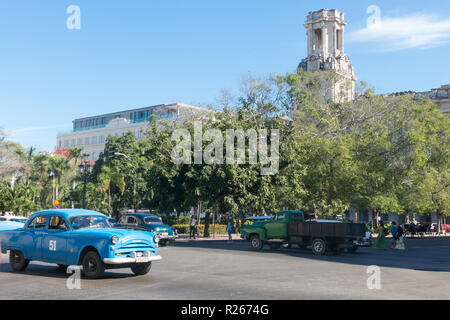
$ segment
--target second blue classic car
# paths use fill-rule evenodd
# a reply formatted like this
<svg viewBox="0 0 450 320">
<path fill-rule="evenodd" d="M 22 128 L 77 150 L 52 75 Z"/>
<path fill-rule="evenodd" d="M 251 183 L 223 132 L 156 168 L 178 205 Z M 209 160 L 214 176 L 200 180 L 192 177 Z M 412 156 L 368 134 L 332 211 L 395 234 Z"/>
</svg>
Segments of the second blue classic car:
<svg viewBox="0 0 450 320">
<path fill-rule="evenodd" d="M 119 221 L 115 226 L 117 228 L 133 229 L 138 230 L 148 231 L 153 233 L 159 236 L 159 245 L 164 246 L 170 241 L 175 241 L 176 238 L 178 238 L 177 231 L 169 226 L 163 223 L 160 217 L 152 214 L 138 213 L 127 213 L 122 216 Z"/>
<path fill-rule="evenodd" d="M 0 245 L 3 253 L 10 252 L 10 265 L 14 271 L 23 271 L 31 260 L 35 260 L 57 264 L 64 270 L 70 265 L 82 265 L 84 275 L 88 278 L 100 278 L 106 269 L 130 267 L 136 275 L 145 275 L 150 271 L 152 262 L 162 259 L 157 253 L 158 236 L 148 232 L 114 229 L 110 223 L 108 217 L 97 211 L 76 210 L 49 210 L 37 212 L 31 215 L 24 226 L 11 230 L 0 230 Z"/>
</svg>

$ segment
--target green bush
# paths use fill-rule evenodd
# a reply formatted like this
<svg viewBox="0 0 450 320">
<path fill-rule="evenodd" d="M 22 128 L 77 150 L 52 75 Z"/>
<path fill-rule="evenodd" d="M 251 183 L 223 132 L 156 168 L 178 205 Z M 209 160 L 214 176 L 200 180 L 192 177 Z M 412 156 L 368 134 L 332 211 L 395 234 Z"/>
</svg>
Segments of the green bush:
<svg viewBox="0 0 450 320">
<path fill-rule="evenodd" d="M 177 224 L 172 226 L 172 228 L 174 228 L 177 230 L 178 234 L 189 234 L 190 230 L 190 225 L 188 224 Z M 222 225 L 216 224 L 215 227 L 215 234 L 218 235 L 222 235 L 227 234 L 227 227 L 226 225 Z M 197 232 L 201 237 L 204 233 L 204 225 L 197 225 Z M 211 223 L 209 227 L 210 233 L 210 235 L 212 235 L 214 230 L 214 227 Z"/>
</svg>

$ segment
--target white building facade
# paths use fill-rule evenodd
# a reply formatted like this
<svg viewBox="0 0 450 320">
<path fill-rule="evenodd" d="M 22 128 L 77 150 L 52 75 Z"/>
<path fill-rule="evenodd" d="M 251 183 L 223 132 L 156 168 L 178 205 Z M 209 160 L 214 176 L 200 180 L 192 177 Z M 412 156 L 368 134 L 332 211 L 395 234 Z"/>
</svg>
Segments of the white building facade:
<svg viewBox="0 0 450 320">
<path fill-rule="evenodd" d="M 62 132 L 57 135 L 57 146 L 61 148 L 66 148 L 77 147 L 82 148 L 83 152 L 89 155 L 90 160 L 96 161 L 104 150 L 106 140 L 109 135 L 121 136 L 131 131 L 138 139 L 143 138 L 143 132 L 151 119 L 160 120 L 181 118 L 188 115 L 203 114 L 209 111 L 208 109 L 178 103 L 166 105 L 159 105 L 148 107 L 135 109 L 83 118 L 73 120 L 73 129 L 68 132 Z"/>
</svg>

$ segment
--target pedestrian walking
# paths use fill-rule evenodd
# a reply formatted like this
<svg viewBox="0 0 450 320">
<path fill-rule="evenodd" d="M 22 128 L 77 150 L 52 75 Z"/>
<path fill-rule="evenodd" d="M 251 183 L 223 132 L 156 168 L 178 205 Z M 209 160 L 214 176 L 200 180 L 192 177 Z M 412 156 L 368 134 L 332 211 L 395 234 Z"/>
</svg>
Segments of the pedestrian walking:
<svg viewBox="0 0 450 320">
<path fill-rule="evenodd" d="M 401 250 L 405 250 L 405 245 L 403 239 L 404 230 L 403 229 L 401 226 L 398 226 L 397 233 L 396 232 L 397 242 L 395 248 L 396 249 Z"/>
<path fill-rule="evenodd" d="M 195 217 L 193 216 L 191 216 L 190 225 L 190 240 L 193 236 L 193 239 L 196 239 L 197 227 L 197 221 Z"/>
<path fill-rule="evenodd" d="M 376 241 L 376 248 L 379 249 L 387 250 L 386 237 L 384 227 L 384 223 L 381 219 L 378 225 L 379 229 L 378 234 Z"/>
<path fill-rule="evenodd" d="M 236 219 L 235 227 L 235 231 L 239 236 L 240 232 L 240 223 L 239 219 Z"/>
<path fill-rule="evenodd" d="M 397 225 L 395 221 L 392 221 L 391 226 L 390 233 L 391 231 L 392 237 L 391 249 L 395 249 L 395 248 L 397 244 L 398 237 L 397 236 L 398 229 Z"/>
<path fill-rule="evenodd" d="M 229 236 L 228 240 L 231 241 L 232 239 L 232 227 L 233 229 L 232 219 L 229 219 L 227 227 L 228 231 L 228 236 Z"/>
</svg>

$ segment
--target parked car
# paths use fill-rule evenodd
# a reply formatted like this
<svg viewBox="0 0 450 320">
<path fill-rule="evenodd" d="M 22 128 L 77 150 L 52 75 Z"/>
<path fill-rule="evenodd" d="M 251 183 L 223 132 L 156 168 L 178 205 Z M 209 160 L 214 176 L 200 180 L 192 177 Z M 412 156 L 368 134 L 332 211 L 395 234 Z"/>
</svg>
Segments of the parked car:
<svg viewBox="0 0 450 320">
<path fill-rule="evenodd" d="M 32 214 L 24 225 L 11 230 L 0 230 L 0 241 L 2 253 L 9 251 L 11 268 L 15 271 L 21 271 L 25 270 L 30 261 L 34 260 L 57 264 L 64 270 L 70 265 L 82 265 L 84 274 L 88 278 L 100 278 L 106 269 L 121 268 L 130 268 L 137 275 L 144 275 L 150 271 L 152 262 L 162 259 L 157 253 L 158 236 L 148 232 L 114 229 L 109 222 L 107 216 L 95 211 L 72 209 L 46 210 Z"/>
<path fill-rule="evenodd" d="M 25 223 L 27 219 L 26 217 L 16 216 L 0 216 L 0 222 L 12 222 Z"/>
<path fill-rule="evenodd" d="M 119 221 L 115 226 L 116 228 L 129 229 L 148 231 L 153 233 L 159 236 L 159 246 L 165 246 L 170 241 L 175 241 L 178 237 L 177 231 L 169 226 L 164 224 L 161 218 L 156 215 L 152 214 L 140 213 L 127 213 L 122 216 Z"/>
</svg>

